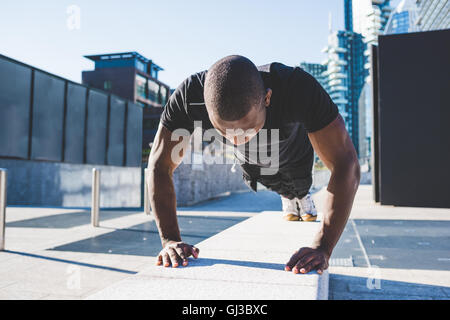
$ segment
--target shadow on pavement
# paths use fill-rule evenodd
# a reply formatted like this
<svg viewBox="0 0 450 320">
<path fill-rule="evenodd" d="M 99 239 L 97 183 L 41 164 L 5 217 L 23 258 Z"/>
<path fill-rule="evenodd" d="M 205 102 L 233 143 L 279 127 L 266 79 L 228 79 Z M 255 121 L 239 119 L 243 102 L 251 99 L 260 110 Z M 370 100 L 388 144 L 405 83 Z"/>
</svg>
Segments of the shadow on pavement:
<svg viewBox="0 0 450 320">
<path fill-rule="evenodd" d="M 395 281 L 379 279 L 379 280 L 369 278 L 343 275 L 334 274 L 330 274 L 329 291 L 329 299 L 332 300 L 422 300 L 439 299 L 450 300 L 450 287 L 427 285 L 409 282 Z"/>
<path fill-rule="evenodd" d="M 248 267 L 266 269 L 276 270 L 280 270 L 284 271 L 285 264 L 259 262 L 249 261 L 230 260 L 226 259 L 204 258 L 199 257 L 198 259 L 190 259 L 188 267 L 201 267 L 217 265 L 230 265 L 244 267 Z"/>
<path fill-rule="evenodd" d="M 254 213 L 264 211 L 281 211 L 281 202 L 280 198 L 276 193 L 265 190 L 263 190 L 256 193 L 252 192 L 236 193 L 216 199 L 210 200 L 188 207 L 179 207 L 177 211 L 184 212 L 194 211 L 225 212 L 243 212 Z M 90 224 L 91 215 L 89 210 L 75 212 L 50 215 L 17 221 L 7 223 L 6 227 L 27 228 L 70 228 L 83 225 Z M 109 208 L 100 210 L 100 221 L 104 221 L 138 213 L 136 210 L 120 209 L 115 210 Z M 232 221 L 232 217 L 209 217 L 205 219 L 224 219 Z M 243 221 L 237 218 L 236 222 Z"/>
<path fill-rule="evenodd" d="M 91 215 L 90 211 L 78 211 L 80 212 L 75 212 L 51 215 L 17 221 L 6 223 L 6 227 L 29 228 L 54 228 L 61 229 L 74 227 L 91 223 Z M 123 217 L 129 215 L 136 214 L 136 212 L 122 211 L 103 211 L 103 209 L 100 213 L 100 217 L 101 221 Z"/>
<path fill-rule="evenodd" d="M 126 229 L 113 229 L 114 231 L 101 235 L 49 249 L 48 250 L 112 254 L 120 254 L 146 256 L 155 256 L 161 251 L 161 244 L 157 228 L 154 221 L 150 221 L 145 223 L 136 225 Z M 178 217 L 179 226 L 183 241 L 188 243 L 194 245 L 230 227 L 239 222 L 244 221 L 248 217 L 205 216 L 191 215 L 193 216 L 183 215 Z"/>
<path fill-rule="evenodd" d="M 70 264 L 86 267 L 99 269 L 117 272 L 131 274 L 136 274 L 137 272 L 138 271 L 133 271 L 122 269 L 104 266 L 87 263 L 79 262 L 72 260 L 63 259 L 34 254 L 23 252 L 7 250 L 4 250 L 5 253 L 7 253 L 19 255 L 34 258 L 41 259 Z"/>
</svg>

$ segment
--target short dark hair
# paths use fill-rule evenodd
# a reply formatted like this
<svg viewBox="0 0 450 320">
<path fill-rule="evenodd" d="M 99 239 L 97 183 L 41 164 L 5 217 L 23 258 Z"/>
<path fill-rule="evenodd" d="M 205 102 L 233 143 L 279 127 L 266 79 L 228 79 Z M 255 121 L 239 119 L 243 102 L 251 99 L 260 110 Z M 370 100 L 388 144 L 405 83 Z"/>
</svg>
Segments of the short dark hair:
<svg viewBox="0 0 450 320">
<path fill-rule="evenodd" d="M 262 102 L 265 96 L 265 87 L 261 76 L 255 65 L 248 59 L 242 56 L 236 55 L 232 55 L 223 58 L 216 62 L 207 72 L 204 91 L 206 107 L 213 110 L 222 120 L 229 121 L 234 121 L 243 118 L 250 110 L 254 106 L 263 106 Z"/>
</svg>

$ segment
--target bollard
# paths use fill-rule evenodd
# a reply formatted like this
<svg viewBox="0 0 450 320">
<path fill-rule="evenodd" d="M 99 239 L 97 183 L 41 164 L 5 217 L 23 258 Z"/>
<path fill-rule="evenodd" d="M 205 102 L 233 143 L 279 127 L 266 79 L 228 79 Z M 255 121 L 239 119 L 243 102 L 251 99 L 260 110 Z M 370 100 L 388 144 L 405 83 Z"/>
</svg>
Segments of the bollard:
<svg viewBox="0 0 450 320">
<path fill-rule="evenodd" d="M 144 173 L 144 211 L 146 215 L 150 215 L 150 208 L 149 197 L 148 190 L 149 192 L 148 185 L 148 168 L 145 168 Z"/>
<path fill-rule="evenodd" d="M 7 195 L 7 170 L 5 169 L 0 169 L 0 251 L 6 250 L 5 249 L 5 229 L 6 217 Z"/>
<path fill-rule="evenodd" d="M 99 222 L 100 194 L 100 170 L 95 168 L 92 171 L 92 194 L 91 215 L 91 222 L 92 226 L 97 227 L 99 226 Z"/>
</svg>

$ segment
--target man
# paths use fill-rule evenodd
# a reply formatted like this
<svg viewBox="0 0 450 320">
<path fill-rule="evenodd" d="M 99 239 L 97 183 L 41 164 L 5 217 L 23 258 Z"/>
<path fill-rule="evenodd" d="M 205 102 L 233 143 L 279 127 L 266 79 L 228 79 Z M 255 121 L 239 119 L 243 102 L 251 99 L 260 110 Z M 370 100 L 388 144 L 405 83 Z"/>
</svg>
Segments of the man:
<svg viewBox="0 0 450 320">
<path fill-rule="evenodd" d="M 151 173 L 148 180 L 151 204 L 163 246 L 156 263 L 168 267 L 186 266 L 190 255 L 197 259 L 199 252 L 198 248 L 182 242 L 176 216 L 176 197 L 173 184 L 172 175 L 182 158 L 188 139 L 172 139 L 172 132 L 182 129 L 190 135 L 194 130 L 194 121 L 201 121 L 202 129 L 215 128 L 224 138 L 236 146 L 249 145 L 265 130 L 277 130 L 279 140 L 258 144 L 258 148 L 278 149 L 278 160 L 276 172 L 267 173 L 267 164 L 249 156 L 250 152 L 235 152 L 236 157 L 241 161 L 245 182 L 256 191 L 256 182 L 260 182 L 282 196 L 287 218 L 291 219 L 301 214 L 297 207 L 303 201 L 309 203 L 308 192 L 311 186 L 311 175 L 314 149 L 331 172 L 331 176 L 324 205 L 322 225 L 311 246 L 302 248 L 295 252 L 285 266 L 285 270 L 297 273 L 306 273 L 312 270 L 322 273 L 328 266 L 328 261 L 348 219 L 360 178 L 360 170 L 355 150 L 336 107 L 328 95 L 313 77 L 298 67 L 294 68 L 275 63 L 257 68 L 250 60 L 241 56 L 228 56 L 216 62 L 209 70 L 192 75 L 181 84 L 171 96 L 162 116 L 160 125 L 153 144 L 148 166 Z M 310 211 L 303 213 L 305 220 L 314 220 L 314 211 Z M 173 156 L 175 149 L 180 150 L 178 158 Z"/>
</svg>

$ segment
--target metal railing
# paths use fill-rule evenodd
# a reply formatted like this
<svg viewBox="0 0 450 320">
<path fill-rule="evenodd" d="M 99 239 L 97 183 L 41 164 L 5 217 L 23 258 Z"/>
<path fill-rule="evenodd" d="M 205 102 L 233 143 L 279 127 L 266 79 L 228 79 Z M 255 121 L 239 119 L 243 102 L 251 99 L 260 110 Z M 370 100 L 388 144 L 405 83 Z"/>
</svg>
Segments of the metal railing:
<svg viewBox="0 0 450 320">
<path fill-rule="evenodd" d="M 91 201 L 91 225 L 94 227 L 99 227 L 100 217 L 100 199 L 101 170 L 93 167 L 92 172 L 92 178 Z M 0 251 L 5 250 L 5 232 L 6 218 L 7 196 L 7 169 L 0 168 Z M 145 169 L 145 186 L 144 211 L 146 215 L 150 215 L 150 206 L 148 194 L 148 187 L 146 182 L 148 175 L 148 169 Z"/>
</svg>

